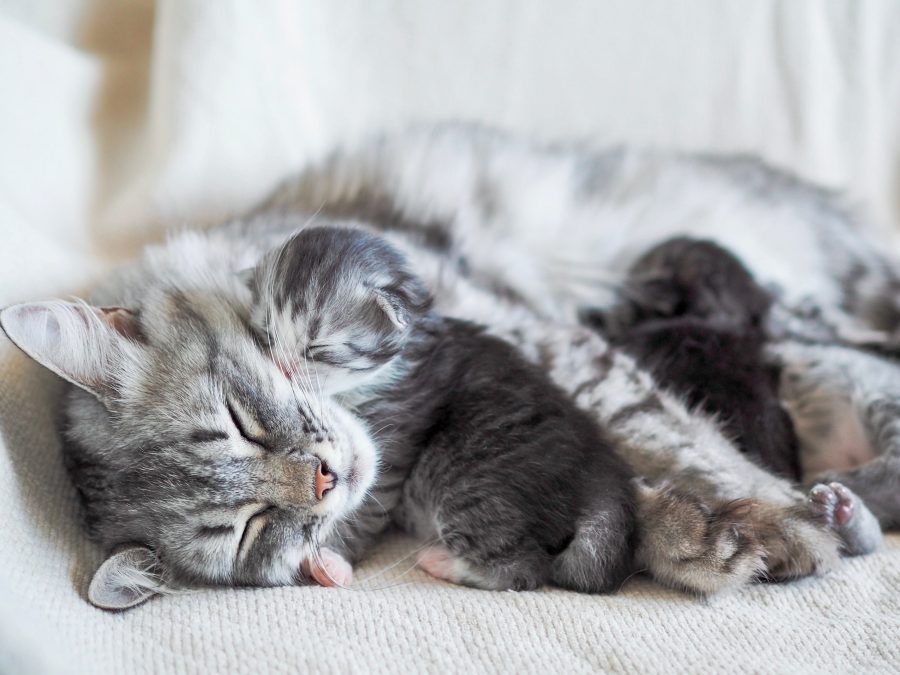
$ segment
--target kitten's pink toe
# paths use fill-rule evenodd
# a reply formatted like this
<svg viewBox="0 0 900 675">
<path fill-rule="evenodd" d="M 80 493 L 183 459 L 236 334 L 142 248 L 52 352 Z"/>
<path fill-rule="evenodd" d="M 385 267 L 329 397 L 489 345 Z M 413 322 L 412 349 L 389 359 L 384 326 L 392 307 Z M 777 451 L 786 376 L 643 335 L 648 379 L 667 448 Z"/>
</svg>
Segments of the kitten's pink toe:
<svg viewBox="0 0 900 675">
<path fill-rule="evenodd" d="M 838 499 L 833 489 L 824 484 L 816 484 L 810 491 L 808 495 L 808 502 L 811 513 L 818 518 L 822 520 L 824 524 L 831 526 L 834 512 Z"/>
<path fill-rule="evenodd" d="M 308 560 L 304 564 L 304 571 L 310 578 L 323 587 L 348 587 L 352 582 L 353 574 L 352 565 L 337 553 L 326 548 L 322 548 L 317 558 Z"/>
<path fill-rule="evenodd" d="M 459 560 L 446 547 L 440 546 L 431 546 L 418 553 L 417 558 L 417 565 L 433 577 L 453 582 L 458 582 L 459 576 Z"/>
</svg>

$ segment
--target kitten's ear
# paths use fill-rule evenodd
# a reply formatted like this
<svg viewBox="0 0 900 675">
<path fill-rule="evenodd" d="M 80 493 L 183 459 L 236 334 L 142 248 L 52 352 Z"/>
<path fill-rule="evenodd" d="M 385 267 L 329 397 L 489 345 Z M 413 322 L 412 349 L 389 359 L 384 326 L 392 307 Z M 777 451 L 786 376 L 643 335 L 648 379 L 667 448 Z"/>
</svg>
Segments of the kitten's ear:
<svg viewBox="0 0 900 675">
<path fill-rule="evenodd" d="M 94 605 L 100 608 L 110 610 L 121 610 L 133 607 L 144 602 L 164 589 L 161 579 L 159 559 L 153 551 L 147 547 L 134 545 L 120 550 L 111 555 L 94 574 L 88 590 L 88 599 Z"/>
<path fill-rule="evenodd" d="M 376 303 L 385 314 L 394 326 L 399 330 L 404 330 L 408 326 L 410 319 L 409 315 L 400 299 L 381 289 L 374 289 L 374 298 Z"/>
<path fill-rule="evenodd" d="M 114 390 L 117 377 L 136 354 L 141 337 L 140 329 L 134 313 L 126 309 L 117 307 L 98 308 L 85 304 L 50 301 L 9 306 L 0 312 L 0 325 L 11 341 L 36 361 L 70 382 L 103 399 Z"/>
<path fill-rule="evenodd" d="M 423 283 L 415 276 L 403 273 L 399 283 L 389 288 L 372 288 L 375 302 L 397 329 L 403 331 L 413 322 L 425 314 L 430 308 L 432 304 L 432 297 Z"/>
</svg>

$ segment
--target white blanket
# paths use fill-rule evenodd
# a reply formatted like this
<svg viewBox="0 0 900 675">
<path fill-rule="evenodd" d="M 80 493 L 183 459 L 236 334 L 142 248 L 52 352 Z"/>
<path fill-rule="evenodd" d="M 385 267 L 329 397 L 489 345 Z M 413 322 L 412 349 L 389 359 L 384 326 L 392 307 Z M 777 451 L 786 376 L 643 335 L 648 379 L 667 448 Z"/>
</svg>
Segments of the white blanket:
<svg viewBox="0 0 900 675">
<path fill-rule="evenodd" d="M 824 183 L 846 189 L 873 214 L 872 231 L 896 245 L 900 198 L 900 2 L 732 0 L 580 2 L 352 0 L 314 2 L 217 0 L 74 0 L 62 3 L 3 0 L 0 14 L 0 304 L 83 292 L 98 275 L 171 227 L 208 222 L 253 203 L 284 175 L 318 156 L 337 140 L 414 120 L 466 118 L 549 139 L 582 138 L 597 145 L 621 142 L 707 150 L 756 152 Z M 246 672 L 643 671 L 855 672 L 900 669 L 900 536 L 890 538 L 884 552 L 848 562 L 825 578 L 780 585 L 759 585 L 706 603 L 633 579 L 618 596 L 592 597 L 559 591 L 491 593 L 453 587 L 408 570 L 409 542 L 394 538 L 356 575 L 362 580 L 398 563 L 352 590 L 305 588 L 212 591 L 160 599 L 122 615 L 103 613 L 83 601 L 85 583 L 100 557 L 77 527 L 75 498 L 62 467 L 54 423 L 59 382 L 0 339 L 0 673 Z"/>
</svg>

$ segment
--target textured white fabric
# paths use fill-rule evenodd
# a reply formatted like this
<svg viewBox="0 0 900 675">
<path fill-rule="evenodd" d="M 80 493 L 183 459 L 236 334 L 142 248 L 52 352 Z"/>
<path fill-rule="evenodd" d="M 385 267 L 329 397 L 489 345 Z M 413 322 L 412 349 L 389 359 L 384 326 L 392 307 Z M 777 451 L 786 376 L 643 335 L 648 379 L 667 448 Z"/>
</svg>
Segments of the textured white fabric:
<svg viewBox="0 0 900 675">
<path fill-rule="evenodd" d="M 206 222 L 252 203 L 286 173 L 319 155 L 334 141 L 414 120 L 466 118 L 545 138 L 662 145 L 688 149 L 753 151 L 827 184 L 847 189 L 873 212 L 886 239 L 900 216 L 900 3 L 743 0 L 526 2 L 521 0 L 296 2 L 71 0 L 67 2 L 0 1 L 0 304 L 81 292 L 102 272 L 172 226 Z M 900 666 L 900 538 L 894 536 L 883 553 L 848 562 L 825 579 L 752 588 L 705 603 L 635 580 L 614 597 L 591 597 L 562 592 L 486 593 L 432 582 L 405 562 L 359 588 L 401 585 L 368 592 L 309 588 L 207 592 L 159 600 L 122 615 L 92 609 L 80 596 L 99 556 L 76 527 L 74 494 L 66 480 L 53 427 L 59 382 L 0 341 L 0 672 L 185 672 L 590 671 L 896 671 Z M 410 545 L 394 539 L 357 576 L 363 578 L 398 560 Z"/>
</svg>

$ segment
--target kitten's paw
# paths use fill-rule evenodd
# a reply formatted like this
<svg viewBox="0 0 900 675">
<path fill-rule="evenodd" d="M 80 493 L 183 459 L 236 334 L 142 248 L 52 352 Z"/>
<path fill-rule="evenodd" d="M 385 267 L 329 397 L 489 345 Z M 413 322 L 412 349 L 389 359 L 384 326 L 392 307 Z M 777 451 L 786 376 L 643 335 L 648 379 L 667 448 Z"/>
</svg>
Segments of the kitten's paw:
<svg viewBox="0 0 900 675">
<path fill-rule="evenodd" d="M 841 538 L 843 551 L 849 555 L 862 555 L 874 551 L 881 543 L 883 536 L 877 520 L 859 497 L 848 488 L 837 482 L 815 484 L 809 491 L 807 502 L 811 514 L 824 526 L 832 529 Z"/>
<path fill-rule="evenodd" d="M 666 489 L 640 487 L 640 512 L 641 534 L 638 559 L 657 580 L 667 585 L 703 595 L 709 595 L 750 582 L 765 569 L 764 551 L 754 532 L 753 503 L 748 500 L 713 503 Z"/>
<path fill-rule="evenodd" d="M 433 545 L 417 553 L 417 565 L 432 576 L 455 584 L 469 586 L 486 590 L 514 590 L 518 591 L 533 590 L 543 584 L 543 577 L 530 568 L 528 557 L 518 558 L 511 562 L 502 562 L 486 567 L 479 567 L 442 545 Z"/>
<path fill-rule="evenodd" d="M 439 545 L 434 545 L 424 549 L 417 554 L 417 563 L 419 567 L 433 577 L 458 584 L 463 584 L 468 572 L 468 564 L 463 560 L 455 555 L 446 547 Z"/>
<path fill-rule="evenodd" d="M 352 583 L 353 575 L 352 565 L 340 555 L 327 548 L 321 548 L 317 557 L 309 559 L 303 565 L 304 574 L 323 587 L 339 587 L 346 588 Z"/>
</svg>

